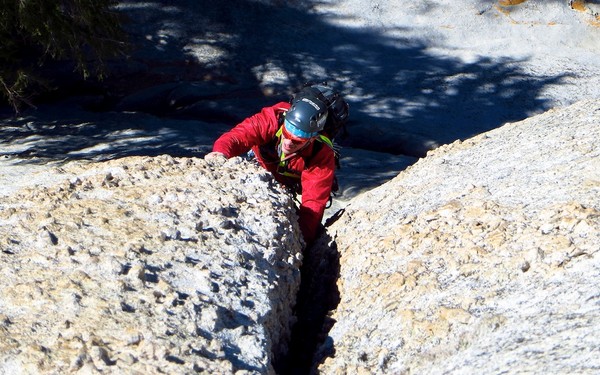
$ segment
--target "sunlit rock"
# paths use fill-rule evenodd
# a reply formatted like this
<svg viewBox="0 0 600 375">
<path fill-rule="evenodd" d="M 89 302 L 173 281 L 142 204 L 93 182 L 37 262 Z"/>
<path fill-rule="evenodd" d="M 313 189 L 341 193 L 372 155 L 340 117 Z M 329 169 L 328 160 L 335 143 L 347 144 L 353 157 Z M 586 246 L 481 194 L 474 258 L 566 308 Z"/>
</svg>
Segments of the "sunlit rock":
<svg viewBox="0 0 600 375">
<path fill-rule="evenodd" d="M 329 229 L 321 244 L 339 251 L 341 272 L 337 285 L 341 299 L 332 317 L 335 322 L 320 353 L 332 353 L 319 368 L 324 374 L 353 373 L 408 374 L 476 373 L 595 373 L 600 367 L 600 357 L 597 350 L 600 344 L 600 303 L 598 291 L 600 278 L 600 101 L 584 101 L 567 108 L 554 110 L 518 123 L 510 124 L 468 140 L 440 147 L 389 182 L 352 200 L 342 216 Z"/>
<path fill-rule="evenodd" d="M 0 281 L 0 373 L 64 373 L 81 371 L 85 373 L 232 373 L 243 369 L 257 374 L 273 372 L 273 361 L 285 351 L 289 340 L 292 308 L 298 287 L 301 244 L 292 200 L 273 182 L 270 175 L 253 165 L 233 159 L 222 165 L 210 165 L 201 159 L 162 156 L 154 158 L 133 157 L 102 163 L 72 163 L 49 172 L 65 175 L 64 182 L 45 188 L 26 189 L 3 199 L 0 208 L 0 260 L 3 276 Z"/>
</svg>

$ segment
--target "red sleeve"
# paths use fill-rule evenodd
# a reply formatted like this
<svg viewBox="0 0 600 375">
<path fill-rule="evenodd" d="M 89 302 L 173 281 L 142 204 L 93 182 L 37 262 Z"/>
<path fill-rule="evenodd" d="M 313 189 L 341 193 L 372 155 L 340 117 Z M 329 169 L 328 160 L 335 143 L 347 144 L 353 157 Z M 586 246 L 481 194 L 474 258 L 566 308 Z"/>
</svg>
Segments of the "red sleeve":
<svg viewBox="0 0 600 375">
<path fill-rule="evenodd" d="M 319 226 L 323 217 L 324 211 L 329 199 L 334 178 L 335 164 L 335 160 L 333 150 L 326 145 L 322 145 L 321 150 L 310 160 L 302 174 L 301 178 L 302 190 L 302 202 L 300 206 L 299 221 L 301 231 L 307 244 L 311 244 L 317 237 Z"/>
<path fill-rule="evenodd" d="M 213 146 L 213 151 L 222 153 L 228 158 L 241 155 L 250 150 L 253 146 L 268 143 L 274 136 L 278 128 L 278 115 L 281 111 L 289 109 L 289 103 L 282 102 L 270 107 L 265 107 L 259 113 L 247 118 L 228 132 L 220 136 L 215 142 Z"/>
</svg>

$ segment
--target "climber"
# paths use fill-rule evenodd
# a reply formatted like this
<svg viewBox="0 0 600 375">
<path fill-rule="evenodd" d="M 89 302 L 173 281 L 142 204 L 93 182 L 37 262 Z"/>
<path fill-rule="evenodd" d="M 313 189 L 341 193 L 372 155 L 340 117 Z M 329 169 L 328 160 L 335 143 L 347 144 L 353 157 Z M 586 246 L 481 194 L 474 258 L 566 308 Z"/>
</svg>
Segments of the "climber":
<svg viewBox="0 0 600 375">
<path fill-rule="evenodd" d="M 275 179 L 302 197 L 299 209 L 299 225 L 307 246 L 312 244 L 318 235 L 322 218 L 332 190 L 336 165 L 335 155 L 331 139 L 324 132 L 327 123 L 345 122 L 348 116 L 348 105 L 338 93 L 325 84 L 318 85 L 308 85 L 295 95 L 290 102 L 282 102 L 262 109 L 259 113 L 247 118 L 231 130 L 219 137 L 214 144 L 212 152 L 206 155 L 205 159 L 211 161 L 239 156 L 251 151 L 258 163 L 273 174 Z"/>
</svg>

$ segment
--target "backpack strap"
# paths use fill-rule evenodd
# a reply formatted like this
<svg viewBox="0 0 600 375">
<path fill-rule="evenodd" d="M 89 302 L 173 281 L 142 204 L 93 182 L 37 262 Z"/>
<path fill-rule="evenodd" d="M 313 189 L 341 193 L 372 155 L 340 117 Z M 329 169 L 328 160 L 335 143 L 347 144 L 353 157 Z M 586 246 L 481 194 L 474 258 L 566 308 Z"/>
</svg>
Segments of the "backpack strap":
<svg viewBox="0 0 600 375">
<path fill-rule="evenodd" d="M 335 144 L 330 138 L 323 134 L 320 134 L 313 148 L 312 157 L 313 157 L 321 150 L 321 146 L 318 145 L 326 145 L 331 148 L 334 154 L 336 169 L 341 169 L 340 158 L 340 146 Z"/>
<path fill-rule="evenodd" d="M 314 157 L 321 149 L 325 145 L 331 148 L 334 153 L 334 157 L 336 169 L 341 169 L 339 149 L 327 136 L 320 134 L 313 146 L 312 157 Z M 339 191 L 339 183 L 337 177 L 334 172 L 334 179 L 328 204 L 326 207 L 327 208 L 331 207 L 332 203 L 333 196 Z"/>
<path fill-rule="evenodd" d="M 336 150 L 333 142 L 330 138 L 325 135 L 321 134 L 320 133 L 317 139 L 318 141 L 327 145 L 328 146 L 337 154 L 337 150 Z"/>
</svg>

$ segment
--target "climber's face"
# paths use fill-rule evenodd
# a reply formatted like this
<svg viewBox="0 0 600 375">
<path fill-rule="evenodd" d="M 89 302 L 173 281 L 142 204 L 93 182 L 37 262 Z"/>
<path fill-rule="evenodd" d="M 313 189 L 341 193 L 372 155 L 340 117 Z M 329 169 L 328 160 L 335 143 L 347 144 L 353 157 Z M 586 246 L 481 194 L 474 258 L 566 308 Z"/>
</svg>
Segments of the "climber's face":
<svg viewBox="0 0 600 375">
<path fill-rule="evenodd" d="M 291 154 L 298 151 L 308 145 L 314 138 L 300 138 L 293 135 L 288 132 L 285 127 L 283 127 L 282 138 L 281 142 L 282 152 L 287 155 Z"/>
<path fill-rule="evenodd" d="M 284 154 L 288 155 L 298 151 L 307 145 L 308 142 L 310 142 L 310 139 L 307 139 L 300 141 L 293 140 L 283 137 L 282 142 L 282 150 Z"/>
</svg>

